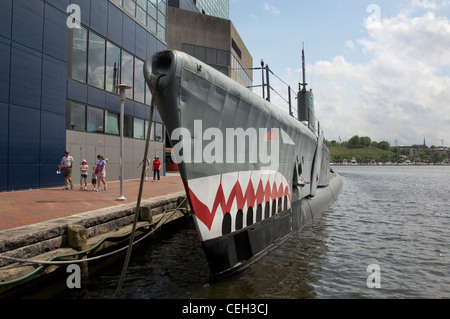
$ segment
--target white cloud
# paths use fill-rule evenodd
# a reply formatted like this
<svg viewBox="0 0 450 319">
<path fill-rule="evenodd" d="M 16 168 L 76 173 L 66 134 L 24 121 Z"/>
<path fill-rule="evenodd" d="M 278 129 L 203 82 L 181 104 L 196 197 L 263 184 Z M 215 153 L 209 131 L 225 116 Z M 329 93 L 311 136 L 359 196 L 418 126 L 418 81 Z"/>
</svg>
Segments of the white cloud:
<svg viewBox="0 0 450 319">
<path fill-rule="evenodd" d="M 336 139 L 340 136 L 344 139 L 348 139 L 354 135 L 368 136 L 375 140 L 397 141 L 402 144 L 422 143 L 424 137 L 431 143 L 440 145 L 442 139 L 450 144 L 450 133 L 448 129 L 450 122 L 450 76 L 444 72 L 450 65 L 450 22 L 446 17 L 440 16 L 435 12 L 429 11 L 415 16 L 405 13 L 400 13 L 394 17 L 378 20 L 368 19 L 364 25 L 367 36 L 356 42 L 348 41 L 345 46 L 358 50 L 368 58 L 368 62 L 360 63 L 352 63 L 343 56 L 338 56 L 330 61 L 320 61 L 314 64 L 315 83 L 316 110 L 329 139 Z M 413 0 L 412 6 L 435 10 L 436 6 L 434 2 Z"/>
<path fill-rule="evenodd" d="M 264 6 L 264 10 L 265 10 L 275 15 L 280 15 L 281 12 L 275 7 L 271 5 L 270 5 L 267 3 L 265 3 Z"/>
</svg>

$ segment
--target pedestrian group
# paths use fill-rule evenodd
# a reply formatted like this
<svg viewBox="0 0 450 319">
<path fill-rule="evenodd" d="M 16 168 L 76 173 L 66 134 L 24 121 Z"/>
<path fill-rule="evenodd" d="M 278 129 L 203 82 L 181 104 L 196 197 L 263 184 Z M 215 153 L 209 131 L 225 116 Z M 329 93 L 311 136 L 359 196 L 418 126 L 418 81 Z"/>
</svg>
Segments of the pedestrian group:
<svg viewBox="0 0 450 319">
<path fill-rule="evenodd" d="M 100 153 L 97 157 L 97 163 L 92 169 L 92 182 L 93 190 L 97 192 L 101 192 L 101 183 L 105 192 L 107 190 L 106 173 L 106 167 L 107 161 Z M 73 168 L 75 163 L 73 157 L 66 151 L 57 172 L 58 175 L 62 171 L 65 181 L 65 185 L 64 190 L 73 189 L 72 174 Z M 86 160 L 83 158 L 80 168 L 81 175 L 80 180 L 80 190 L 87 190 L 87 180 L 89 172 L 89 167 Z M 153 183 L 157 179 L 158 183 L 160 180 L 160 173 L 161 163 L 158 156 L 155 156 L 153 163 Z M 147 181 L 147 171 L 150 167 L 150 161 L 148 158 L 147 161 L 145 171 L 145 181 Z M 138 165 L 138 169 L 143 164 L 144 160 Z"/>
</svg>

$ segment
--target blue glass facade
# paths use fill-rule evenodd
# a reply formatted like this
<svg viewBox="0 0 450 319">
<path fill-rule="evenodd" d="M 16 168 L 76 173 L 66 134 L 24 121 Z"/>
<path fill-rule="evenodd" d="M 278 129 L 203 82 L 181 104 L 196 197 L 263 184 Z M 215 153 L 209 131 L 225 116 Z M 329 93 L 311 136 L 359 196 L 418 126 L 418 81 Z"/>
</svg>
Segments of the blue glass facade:
<svg viewBox="0 0 450 319">
<path fill-rule="evenodd" d="M 122 56 L 128 55 L 136 68 L 152 53 L 166 48 L 165 39 L 160 37 L 166 33 L 162 31 L 159 36 L 116 3 L 106 0 L 1 0 L 0 21 L 0 191 L 47 187 L 61 185 L 61 179 L 55 172 L 66 148 L 66 130 L 71 128 L 67 121 L 71 119 L 68 105 L 74 103 L 100 110 L 110 123 L 116 116 L 108 117 L 108 111 L 115 116 L 118 112 L 118 96 L 107 89 L 106 82 L 108 75 L 104 74 L 105 83 L 82 81 L 72 78 L 73 46 L 73 31 L 79 29 L 69 29 L 66 22 L 70 14 L 66 12 L 69 4 L 77 4 L 80 8 L 82 28 L 99 43 L 104 43 L 106 61 L 107 44 L 115 47 Z M 133 92 L 126 102 L 126 113 L 131 122 L 141 123 L 149 115 L 149 97 L 144 88 L 139 91 Z M 165 5 L 165 0 L 152 0 L 148 4 Z M 132 81 L 137 81 L 138 71 L 132 69 Z M 154 121 L 163 123 L 157 113 Z M 118 131 L 111 127 L 111 131 L 115 136 Z M 108 66 L 104 65 L 102 71 L 106 72 Z M 103 128 L 102 134 L 109 133 Z M 95 48 L 93 43 L 89 48 Z"/>
</svg>

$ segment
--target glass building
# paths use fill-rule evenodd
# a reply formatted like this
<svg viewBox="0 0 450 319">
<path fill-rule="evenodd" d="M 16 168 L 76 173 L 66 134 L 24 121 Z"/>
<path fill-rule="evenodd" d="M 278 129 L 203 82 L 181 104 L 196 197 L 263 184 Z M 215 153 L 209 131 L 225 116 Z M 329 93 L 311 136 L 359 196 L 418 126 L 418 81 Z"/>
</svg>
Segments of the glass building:
<svg viewBox="0 0 450 319">
<path fill-rule="evenodd" d="M 108 159 L 108 181 L 119 180 L 119 123 L 120 103 L 115 86 L 121 82 L 134 88 L 127 91 L 127 99 L 125 103 L 125 123 L 123 128 L 125 139 L 125 179 L 138 178 L 141 172 L 135 167 L 142 159 L 146 133 L 150 128 L 151 134 L 150 156 L 164 156 L 164 128 L 157 110 L 150 126 L 149 120 L 151 95 L 145 83 L 142 70 L 145 59 L 154 52 L 166 49 L 167 0 L 1 0 L 0 25 L 0 191 L 60 186 L 64 184 L 63 178 L 55 173 L 67 148 L 76 161 L 73 177 L 74 184 L 79 180 L 79 163 L 85 158 L 91 167 L 96 163 L 96 154 L 101 154 Z"/>
<path fill-rule="evenodd" d="M 220 18 L 229 20 L 229 0 L 196 0 L 198 1 L 194 1 L 196 5 L 200 12 L 209 15 Z"/>
<path fill-rule="evenodd" d="M 211 16 L 229 20 L 229 0 L 169 0 L 169 6 L 181 9 L 204 14 Z"/>
</svg>

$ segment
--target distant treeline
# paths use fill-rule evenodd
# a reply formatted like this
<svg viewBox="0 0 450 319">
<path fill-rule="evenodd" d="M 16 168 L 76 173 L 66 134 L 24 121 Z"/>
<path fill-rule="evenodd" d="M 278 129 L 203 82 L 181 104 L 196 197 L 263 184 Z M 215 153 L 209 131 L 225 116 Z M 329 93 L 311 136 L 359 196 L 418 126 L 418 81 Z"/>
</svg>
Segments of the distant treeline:
<svg viewBox="0 0 450 319">
<path fill-rule="evenodd" d="M 358 162 L 383 161 L 400 162 L 408 159 L 414 162 L 427 163 L 434 163 L 447 162 L 450 157 L 450 148 L 439 148 L 433 145 L 429 148 L 425 145 L 414 145 L 407 147 L 391 146 L 389 142 L 385 141 L 377 142 L 368 137 L 360 137 L 356 135 L 349 140 L 344 142 L 338 142 L 334 140 L 325 142 L 330 151 L 332 160 L 336 162 L 344 161 L 344 159 L 348 160 L 354 157 Z"/>
<path fill-rule="evenodd" d="M 349 140 L 350 141 L 341 142 L 341 143 L 334 140 L 330 141 L 326 141 L 326 145 L 329 147 L 341 146 L 349 148 L 357 148 L 372 147 L 387 151 L 391 150 L 391 146 L 389 142 L 385 141 L 378 142 L 374 141 L 372 141 L 370 137 L 360 137 L 356 135 Z"/>
</svg>

